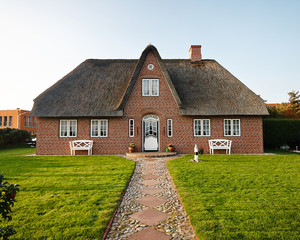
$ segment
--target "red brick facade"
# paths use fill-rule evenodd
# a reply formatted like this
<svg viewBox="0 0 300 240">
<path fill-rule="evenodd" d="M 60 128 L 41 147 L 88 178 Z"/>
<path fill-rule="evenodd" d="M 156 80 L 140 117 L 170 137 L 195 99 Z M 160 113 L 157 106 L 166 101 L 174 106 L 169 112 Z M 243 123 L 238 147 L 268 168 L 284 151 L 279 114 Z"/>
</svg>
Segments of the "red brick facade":
<svg viewBox="0 0 300 240">
<path fill-rule="evenodd" d="M 109 118 L 105 117 L 96 119 L 108 119 L 108 137 L 90 137 L 91 119 L 97 118 L 77 118 L 77 138 L 72 137 L 64 138 L 59 137 L 59 130 L 60 118 L 38 118 L 37 139 L 37 155 L 70 155 L 69 141 L 77 139 L 94 140 L 93 154 L 123 154 L 128 151 L 128 147 L 130 143 L 135 143 L 137 152 L 143 151 L 142 146 L 143 129 L 142 120 L 144 116 L 149 114 L 158 116 L 159 120 L 159 151 L 163 151 L 168 144 L 172 143 L 178 153 L 193 153 L 194 144 L 197 144 L 199 148 L 204 148 L 204 153 L 209 153 L 208 139 L 228 139 L 232 140 L 232 153 L 263 153 L 263 141 L 262 116 L 184 116 L 179 114 L 179 110 L 154 54 L 150 52 L 145 61 L 124 108 L 124 117 L 113 117 Z M 194 137 L 193 126 L 193 119 L 210 119 L 210 126 L 211 136 L 207 137 Z M 142 96 L 142 78 L 154 78 L 159 79 L 159 96 Z M 224 119 L 240 119 L 241 131 L 241 136 L 228 137 L 224 137 Z M 173 119 L 173 136 L 168 138 L 167 134 L 167 119 Z M 134 119 L 134 137 L 129 137 L 129 119 Z M 150 63 L 154 65 L 154 69 L 150 71 L 147 67 Z M 75 154 L 81 154 L 79 150 Z M 85 155 L 88 151 L 82 151 Z"/>
</svg>

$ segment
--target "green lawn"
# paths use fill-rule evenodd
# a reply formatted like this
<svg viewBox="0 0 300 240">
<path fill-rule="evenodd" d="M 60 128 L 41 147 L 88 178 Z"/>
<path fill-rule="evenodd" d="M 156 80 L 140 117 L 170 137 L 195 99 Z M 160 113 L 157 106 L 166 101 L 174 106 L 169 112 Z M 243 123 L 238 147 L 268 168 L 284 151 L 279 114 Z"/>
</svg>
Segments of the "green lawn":
<svg viewBox="0 0 300 240">
<path fill-rule="evenodd" d="M 193 157 L 191 154 L 168 162 L 167 164 L 189 216 L 199 238 L 200 239 L 299 239 L 300 231 L 300 155 L 266 155 L 262 156 L 248 155 L 200 155 L 199 157 L 204 162 L 196 163 L 190 161 Z"/>
<path fill-rule="evenodd" d="M 28 154 L 35 150 L 28 148 L 24 149 L 12 149 L 0 150 L 0 174 L 4 175 L 5 179 L 11 183 L 16 183 L 21 185 L 20 190 L 16 198 L 17 202 L 13 208 L 13 220 L 9 224 L 13 224 L 17 233 L 10 239 L 100 239 L 104 232 L 113 212 L 117 205 L 129 179 L 133 172 L 135 163 L 131 161 L 115 156 L 34 156 L 28 157 L 11 155 Z"/>
</svg>

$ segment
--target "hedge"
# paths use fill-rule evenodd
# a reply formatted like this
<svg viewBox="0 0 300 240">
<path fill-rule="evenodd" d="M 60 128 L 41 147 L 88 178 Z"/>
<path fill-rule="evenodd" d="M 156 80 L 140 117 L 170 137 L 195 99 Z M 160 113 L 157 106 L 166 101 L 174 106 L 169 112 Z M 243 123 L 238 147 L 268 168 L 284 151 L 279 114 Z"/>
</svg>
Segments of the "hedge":
<svg viewBox="0 0 300 240">
<path fill-rule="evenodd" d="M 275 118 L 277 119 L 263 119 L 264 143 L 265 148 L 279 148 L 280 146 L 287 145 L 294 148 L 295 146 L 299 146 L 300 142 L 300 119 L 281 119 Z"/>
<path fill-rule="evenodd" d="M 26 140 L 30 139 L 30 135 L 28 131 L 24 130 L 20 130 L 11 128 L 6 128 L 4 129 L 0 129 L 0 147 L 2 147 L 10 145 L 14 145 L 18 144 L 25 143 Z"/>
</svg>

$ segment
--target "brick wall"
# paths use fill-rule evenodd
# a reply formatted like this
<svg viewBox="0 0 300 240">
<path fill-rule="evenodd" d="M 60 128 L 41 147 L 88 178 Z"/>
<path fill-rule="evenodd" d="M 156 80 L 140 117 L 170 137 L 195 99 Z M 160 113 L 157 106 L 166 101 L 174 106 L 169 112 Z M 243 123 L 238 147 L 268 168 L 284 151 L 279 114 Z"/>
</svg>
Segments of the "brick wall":
<svg viewBox="0 0 300 240">
<path fill-rule="evenodd" d="M 154 55 L 150 52 L 147 57 L 126 104 L 123 117 L 107 118 L 101 118 L 108 119 L 108 137 L 104 138 L 90 138 L 90 122 L 91 118 L 77 118 L 77 138 L 59 138 L 59 118 L 39 118 L 38 122 L 37 149 L 37 154 L 42 155 L 50 155 L 55 154 L 59 155 L 70 154 L 69 141 L 77 139 L 90 139 L 94 141 L 93 154 L 123 154 L 128 151 L 128 147 L 130 143 L 136 143 L 136 151 L 142 151 L 142 119 L 145 115 L 152 114 L 157 115 L 159 119 L 159 150 L 163 152 L 167 144 L 172 143 L 175 147 L 176 151 L 180 153 L 193 153 L 193 149 L 195 144 L 204 149 L 205 153 L 209 153 L 208 140 L 210 139 L 223 138 L 232 140 L 232 153 L 263 153 L 263 147 L 262 117 L 249 116 L 223 116 L 216 117 L 210 116 L 183 116 L 179 115 L 178 108 L 156 59 Z M 223 120 L 228 118 L 241 119 L 241 137 L 224 137 Z M 210 119 L 211 129 L 211 137 L 193 137 L 193 119 Z M 159 96 L 142 96 L 142 78 L 159 78 Z M 129 137 L 129 121 L 132 117 L 135 121 L 135 137 Z M 173 137 L 167 137 L 167 121 L 170 117 L 173 121 Z M 150 63 L 154 65 L 154 69 L 150 71 L 147 67 Z M 77 151 L 76 154 L 87 154 L 87 151 Z"/>
</svg>

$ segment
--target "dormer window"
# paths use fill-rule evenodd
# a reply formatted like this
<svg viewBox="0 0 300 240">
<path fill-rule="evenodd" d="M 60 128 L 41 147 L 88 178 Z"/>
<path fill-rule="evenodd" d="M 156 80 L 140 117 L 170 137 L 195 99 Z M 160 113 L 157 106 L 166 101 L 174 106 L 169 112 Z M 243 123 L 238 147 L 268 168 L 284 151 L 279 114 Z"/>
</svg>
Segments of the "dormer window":
<svg viewBox="0 0 300 240">
<path fill-rule="evenodd" d="M 142 79 L 142 96 L 159 96 L 159 79 Z"/>
</svg>

